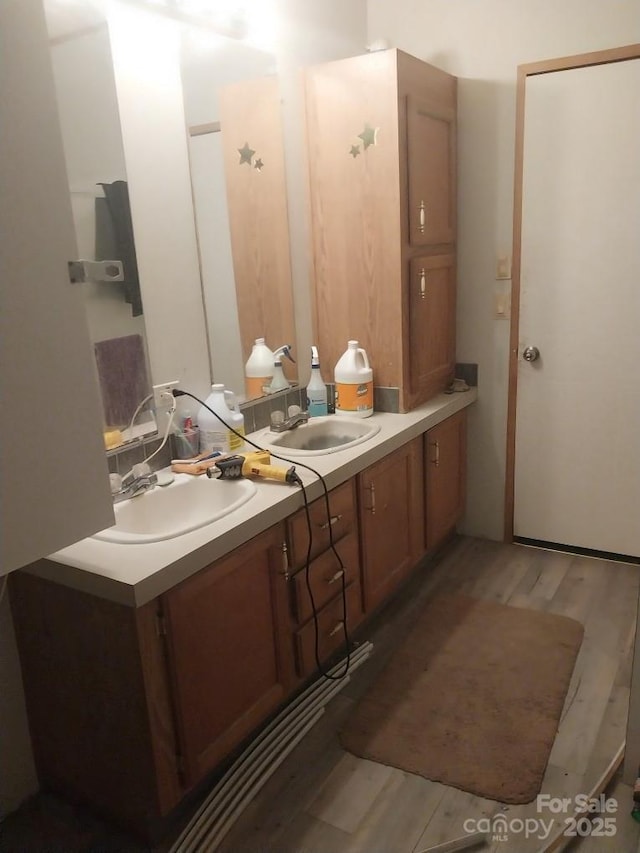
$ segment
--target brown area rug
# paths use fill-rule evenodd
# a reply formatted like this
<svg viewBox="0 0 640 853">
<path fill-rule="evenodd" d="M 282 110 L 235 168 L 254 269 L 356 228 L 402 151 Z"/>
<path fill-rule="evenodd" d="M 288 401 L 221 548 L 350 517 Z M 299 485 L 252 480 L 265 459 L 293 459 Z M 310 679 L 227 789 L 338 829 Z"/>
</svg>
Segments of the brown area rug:
<svg viewBox="0 0 640 853">
<path fill-rule="evenodd" d="M 430 600 L 416 624 L 374 684 L 358 703 L 340 735 L 344 747 L 356 755 L 405 770 L 490 799 L 508 803 L 528 803 L 539 793 L 584 630 L 581 624 L 570 618 L 460 596 L 442 597 Z"/>
</svg>

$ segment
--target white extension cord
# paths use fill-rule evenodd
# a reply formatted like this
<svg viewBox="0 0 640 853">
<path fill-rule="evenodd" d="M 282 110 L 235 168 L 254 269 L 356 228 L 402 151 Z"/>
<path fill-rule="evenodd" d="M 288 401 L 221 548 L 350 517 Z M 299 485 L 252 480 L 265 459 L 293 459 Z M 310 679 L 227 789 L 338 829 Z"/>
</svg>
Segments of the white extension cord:
<svg viewBox="0 0 640 853">
<path fill-rule="evenodd" d="M 348 675 L 336 682 L 320 678 L 281 711 L 236 760 L 216 785 L 172 847 L 170 853 L 197 853 L 205 850 L 210 853 L 216 849 L 248 804 L 289 754 L 321 717 L 327 704 L 350 680 L 350 676 L 371 654 L 374 645 L 366 641 L 351 654 Z M 336 674 L 344 671 L 345 661 L 341 660 L 329 673 Z"/>
</svg>

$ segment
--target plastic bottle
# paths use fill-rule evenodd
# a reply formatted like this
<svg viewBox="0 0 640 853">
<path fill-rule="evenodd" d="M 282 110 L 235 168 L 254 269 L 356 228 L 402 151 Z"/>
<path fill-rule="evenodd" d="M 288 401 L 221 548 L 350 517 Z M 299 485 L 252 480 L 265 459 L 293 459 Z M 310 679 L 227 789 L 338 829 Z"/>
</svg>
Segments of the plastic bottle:
<svg viewBox="0 0 640 853">
<path fill-rule="evenodd" d="M 270 385 L 268 387 L 268 393 L 273 393 L 276 391 L 287 389 L 291 387 L 290 383 L 284 374 L 282 366 L 282 358 L 286 357 L 293 362 L 295 362 L 290 353 L 291 345 L 286 344 L 274 351 L 273 375 Z"/>
<path fill-rule="evenodd" d="M 311 375 L 307 387 L 307 409 L 310 417 L 328 415 L 327 396 L 327 388 L 321 375 L 318 351 L 316 347 L 312 345 Z"/>
<path fill-rule="evenodd" d="M 266 344 L 264 338 L 257 338 L 254 343 L 251 354 L 245 365 L 245 390 L 248 399 L 253 399 L 264 395 L 273 378 L 274 354 Z"/>
<path fill-rule="evenodd" d="M 346 351 L 337 362 L 334 373 L 335 383 L 335 413 L 339 415 L 348 415 L 358 417 L 367 417 L 373 414 L 373 373 L 365 350 L 359 347 L 358 341 L 350 340 Z"/>
<path fill-rule="evenodd" d="M 197 416 L 200 439 L 200 451 L 209 453 L 217 450 L 226 453 L 240 451 L 244 446 L 244 440 L 225 427 L 218 418 L 203 406 L 199 410 Z M 231 427 L 244 436 L 244 418 L 238 407 L 237 401 L 234 394 L 230 391 L 225 391 L 224 384 L 212 384 L 210 395 L 205 399 L 206 404 L 212 409 Z"/>
</svg>

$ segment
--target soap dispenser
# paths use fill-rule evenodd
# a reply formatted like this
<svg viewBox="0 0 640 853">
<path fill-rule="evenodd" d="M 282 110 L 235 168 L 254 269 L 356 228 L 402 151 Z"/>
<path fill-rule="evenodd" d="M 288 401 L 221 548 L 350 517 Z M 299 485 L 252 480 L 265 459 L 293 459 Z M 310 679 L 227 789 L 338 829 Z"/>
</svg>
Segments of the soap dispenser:
<svg viewBox="0 0 640 853">
<path fill-rule="evenodd" d="M 291 354 L 291 345 L 285 344 L 274 351 L 274 355 L 273 376 L 270 384 L 268 388 L 270 394 L 280 390 L 284 390 L 291 387 L 290 383 L 284 374 L 282 366 L 282 357 L 288 358 L 291 362 L 296 363 Z"/>
<path fill-rule="evenodd" d="M 310 417 L 323 416 L 328 414 L 327 395 L 327 388 L 321 375 L 318 351 L 316 346 L 312 346 L 311 375 L 307 387 L 307 409 Z"/>
</svg>

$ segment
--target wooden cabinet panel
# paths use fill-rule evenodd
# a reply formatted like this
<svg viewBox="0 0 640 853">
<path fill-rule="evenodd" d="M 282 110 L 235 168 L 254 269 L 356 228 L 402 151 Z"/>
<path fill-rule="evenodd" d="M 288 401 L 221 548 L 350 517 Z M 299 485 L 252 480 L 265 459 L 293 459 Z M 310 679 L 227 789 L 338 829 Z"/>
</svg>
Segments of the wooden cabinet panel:
<svg viewBox="0 0 640 853">
<path fill-rule="evenodd" d="M 443 390 L 453 378 L 455 367 L 455 333 L 456 311 L 455 259 L 452 254 L 443 255 L 419 256 L 411 260 L 408 286 L 409 312 L 409 335 L 412 356 L 410 366 L 410 385 L 412 393 L 425 397 Z"/>
<path fill-rule="evenodd" d="M 417 438 L 395 451 L 359 475 L 360 526 L 363 569 L 363 592 L 365 612 L 369 612 L 384 600 L 421 557 L 424 549 L 423 453 L 421 438 Z"/>
<path fill-rule="evenodd" d="M 327 660 L 330 656 L 344 645 L 344 607 L 343 598 L 340 594 L 317 614 L 318 632 L 318 657 L 321 663 Z M 311 675 L 317 668 L 315 648 L 316 644 L 315 624 L 313 618 L 295 633 L 296 653 L 296 662 L 298 673 L 301 677 Z M 347 633 L 354 629 L 362 618 L 362 608 L 360 583 L 356 580 L 346 588 Z"/>
<path fill-rule="evenodd" d="M 455 238 L 455 110 L 439 107 L 427 100 L 409 96 L 407 100 L 407 161 L 409 194 L 409 237 L 411 245 L 422 246 L 453 243 Z"/>
<path fill-rule="evenodd" d="M 453 531 L 464 510 L 466 495 L 466 412 L 462 410 L 427 432 L 425 436 L 426 523 L 426 542 L 427 550 L 434 550 Z"/>
<path fill-rule="evenodd" d="M 455 255 L 456 81 L 452 76 L 399 50 L 387 50 L 305 69 L 305 89 L 317 340 L 328 364 L 335 364 L 349 339 L 357 339 L 367 351 L 373 370 L 375 385 L 399 388 L 399 411 L 408 411 L 444 388 L 453 372 L 425 372 L 422 350 L 414 351 L 416 333 L 410 329 L 413 306 L 406 293 L 410 261 L 429 246 L 432 253 Z M 455 325 L 451 323 L 451 300 L 432 300 L 430 334 L 436 329 L 448 352 L 455 352 Z M 452 264 L 437 271 L 454 287 L 455 268 Z"/>
<path fill-rule="evenodd" d="M 145 833 L 152 821 L 169 812 L 183 795 L 177 764 L 177 747 L 161 639 L 156 629 L 156 601 L 137 609 L 115 603 L 18 571 L 11 577 L 11 603 L 20 655 L 30 728 L 40 785 L 79 802 L 88 803 L 103 814 L 140 833 Z"/>
<path fill-rule="evenodd" d="M 328 519 L 325 498 L 320 498 L 312 502 L 309 507 L 312 534 L 311 559 L 327 550 L 330 546 L 329 527 L 335 543 L 351 530 L 357 529 L 356 510 L 355 482 L 351 480 L 330 491 L 329 500 L 331 515 Z M 304 508 L 287 520 L 289 548 L 289 563 L 291 571 L 305 566 L 309 544 L 309 534 L 306 513 Z"/>
<path fill-rule="evenodd" d="M 333 551 L 329 549 L 311 562 L 309 569 L 309 581 L 316 610 L 320 610 L 327 602 L 340 593 L 342 586 L 342 581 L 340 565 Z M 334 544 L 344 565 L 345 581 L 347 585 L 359 580 L 360 570 L 359 547 L 357 532 L 355 530 Z M 301 624 L 312 617 L 312 607 L 306 580 L 306 572 L 304 567 L 291 578 L 292 600 L 293 613 L 297 623 Z"/>
<path fill-rule="evenodd" d="M 169 659 L 180 740 L 188 785 L 194 784 L 223 758 L 275 708 L 284 700 L 291 686 L 293 674 L 291 649 L 286 635 L 274 627 L 287 624 L 287 580 L 275 570 L 280 565 L 284 528 L 278 525 L 242 546 L 225 558 L 196 574 L 162 597 L 166 619 Z"/>
</svg>

